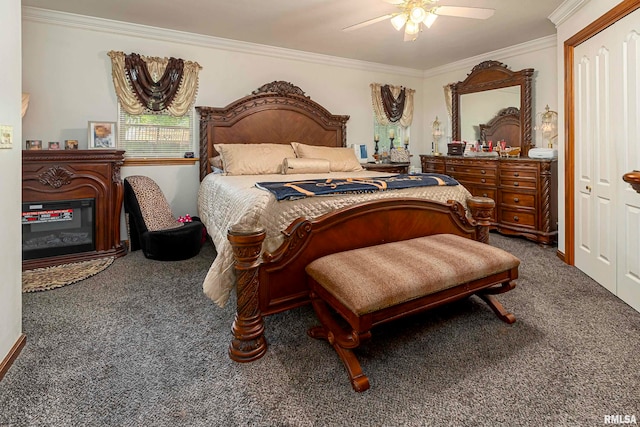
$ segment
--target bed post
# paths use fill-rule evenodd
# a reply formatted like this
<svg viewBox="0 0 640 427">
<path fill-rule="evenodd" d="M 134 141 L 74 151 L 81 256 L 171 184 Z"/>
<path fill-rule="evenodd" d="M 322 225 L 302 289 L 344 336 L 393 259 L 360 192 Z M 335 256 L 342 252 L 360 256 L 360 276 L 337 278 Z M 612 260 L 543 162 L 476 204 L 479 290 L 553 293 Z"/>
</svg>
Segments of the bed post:
<svg viewBox="0 0 640 427">
<path fill-rule="evenodd" d="M 491 224 L 492 213 L 495 207 L 495 202 L 493 199 L 486 197 L 471 197 L 467 199 L 467 205 L 473 218 L 477 221 L 478 229 L 478 241 L 489 244 L 489 228 Z"/>
<path fill-rule="evenodd" d="M 250 362 L 261 358 L 267 350 L 267 346 L 264 336 L 264 322 L 259 306 L 258 288 L 259 288 L 258 268 L 260 264 L 259 258 L 263 242 L 266 234 L 264 229 L 248 228 L 238 224 L 229 228 L 227 235 L 232 247 L 235 261 L 237 304 L 236 316 L 232 326 L 233 337 L 229 349 L 229 357 L 236 362 Z"/>
</svg>

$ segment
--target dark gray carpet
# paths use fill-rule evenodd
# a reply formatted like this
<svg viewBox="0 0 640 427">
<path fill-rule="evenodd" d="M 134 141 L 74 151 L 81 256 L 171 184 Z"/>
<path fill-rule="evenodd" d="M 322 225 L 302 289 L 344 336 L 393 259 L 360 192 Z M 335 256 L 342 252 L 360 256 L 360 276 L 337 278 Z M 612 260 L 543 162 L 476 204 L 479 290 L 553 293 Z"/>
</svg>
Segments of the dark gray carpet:
<svg viewBox="0 0 640 427">
<path fill-rule="evenodd" d="M 0 385 L 0 426 L 399 426 L 403 425 L 464 426 L 602 426 L 606 414 L 640 415 L 640 315 L 573 267 L 565 266 L 556 256 L 556 248 L 544 248 L 524 240 L 491 234 L 492 244 L 507 249 L 523 260 L 517 289 L 498 297 L 519 319 L 512 326 L 502 322 L 476 297 L 374 330 L 373 338 L 357 352 L 372 388 L 363 394 L 354 393 L 338 357 L 327 343 L 306 337 L 306 329 L 316 323 L 311 309 L 306 307 L 266 318 L 269 349 L 265 357 L 255 363 L 237 364 L 226 356 L 235 302 L 220 310 L 201 293 L 201 282 L 216 251 L 207 245 L 198 257 L 182 262 L 147 261 L 139 251 L 116 260 L 106 271 L 76 284 L 50 291 L 24 295 L 24 328 L 28 343 Z"/>
</svg>

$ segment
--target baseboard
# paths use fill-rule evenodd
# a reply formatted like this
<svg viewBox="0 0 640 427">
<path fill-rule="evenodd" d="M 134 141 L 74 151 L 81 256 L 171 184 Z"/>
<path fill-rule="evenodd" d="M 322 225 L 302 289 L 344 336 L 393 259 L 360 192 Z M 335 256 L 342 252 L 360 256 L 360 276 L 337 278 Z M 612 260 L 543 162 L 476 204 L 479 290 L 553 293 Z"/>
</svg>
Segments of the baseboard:
<svg viewBox="0 0 640 427">
<path fill-rule="evenodd" d="M 566 264 L 567 263 L 566 261 L 565 254 L 559 250 L 557 250 L 557 257 L 561 260 Z"/>
<path fill-rule="evenodd" d="M 20 353 L 22 349 L 26 343 L 26 334 L 21 334 L 18 339 L 0 365 L 0 380 L 1 382 L 4 376 Z"/>
</svg>

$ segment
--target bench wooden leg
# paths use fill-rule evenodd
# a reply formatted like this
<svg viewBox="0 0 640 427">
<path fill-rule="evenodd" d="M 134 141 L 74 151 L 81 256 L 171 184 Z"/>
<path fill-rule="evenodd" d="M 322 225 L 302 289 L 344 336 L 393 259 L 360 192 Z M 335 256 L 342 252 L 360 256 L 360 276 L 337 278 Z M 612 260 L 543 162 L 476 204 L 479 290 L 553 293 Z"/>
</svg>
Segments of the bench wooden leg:
<svg viewBox="0 0 640 427">
<path fill-rule="evenodd" d="M 500 287 L 487 288 L 477 293 L 480 298 L 484 300 L 487 304 L 501 320 L 509 324 L 515 323 L 516 319 L 514 315 L 506 310 L 504 307 L 493 295 L 506 292 L 515 288 L 516 284 L 512 281 L 503 283 Z"/>
<path fill-rule="evenodd" d="M 361 366 L 354 353 L 350 349 L 355 348 L 359 345 L 362 338 L 367 338 L 371 336 L 370 331 L 364 334 L 360 334 L 355 330 L 348 332 L 343 329 L 334 318 L 327 306 L 325 302 L 320 299 L 312 291 L 311 296 L 312 304 L 318 318 L 322 324 L 322 326 L 311 327 L 308 331 L 308 335 L 313 338 L 326 340 L 331 344 L 342 361 L 346 369 L 353 388 L 356 392 L 362 392 L 369 389 L 370 385 L 369 381 L 362 371 Z"/>
</svg>

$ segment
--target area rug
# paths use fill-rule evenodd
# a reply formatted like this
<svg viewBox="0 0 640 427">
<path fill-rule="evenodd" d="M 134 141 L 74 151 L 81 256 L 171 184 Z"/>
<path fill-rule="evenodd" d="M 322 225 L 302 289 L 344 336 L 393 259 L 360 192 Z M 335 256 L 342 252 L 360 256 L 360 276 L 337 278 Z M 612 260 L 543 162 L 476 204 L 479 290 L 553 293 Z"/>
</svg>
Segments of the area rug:
<svg viewBox="0 0 640 427">
<path fill-rule="evenodd" d="M 22 289 L 23 293 L 50 290 L 72 284 L 90 277 L 104 270 L 113 263 L 114 257 L 102 258 L 48 267 L 22 271 Z"/>
</svg>

